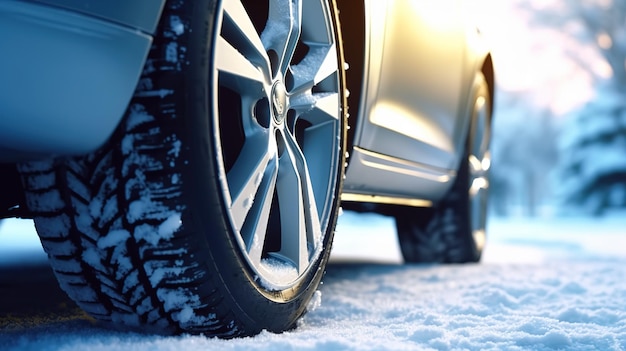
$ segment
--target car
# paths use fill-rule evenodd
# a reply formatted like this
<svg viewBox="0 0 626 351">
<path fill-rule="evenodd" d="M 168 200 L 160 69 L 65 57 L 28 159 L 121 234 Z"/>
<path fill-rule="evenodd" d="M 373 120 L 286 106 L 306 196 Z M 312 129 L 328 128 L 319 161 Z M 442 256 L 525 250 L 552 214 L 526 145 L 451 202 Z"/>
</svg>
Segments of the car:
<svg viewBox="0 0 626 351">
<path fill-rule="evenodd" d="M 329 259 L 335 225 L 341 209 L 376 212 L 395 217 L 402 251 L 406 262 L 478 262 L 484 244 L 494 86 L 494 72 L 490 52 L 472 18 L 471 4 L 458 0 L 409 1 L 405 0 L 134 0 L 6 0 L 0 2 L 0 188 L 0 217 L 31 217 L 61 288 L 86 312 L 101 321 L 126 328 L 161 333 L 196 333 L 225 338 L 289 330 L 320 296 L 317 291 Z"/>
</svg>

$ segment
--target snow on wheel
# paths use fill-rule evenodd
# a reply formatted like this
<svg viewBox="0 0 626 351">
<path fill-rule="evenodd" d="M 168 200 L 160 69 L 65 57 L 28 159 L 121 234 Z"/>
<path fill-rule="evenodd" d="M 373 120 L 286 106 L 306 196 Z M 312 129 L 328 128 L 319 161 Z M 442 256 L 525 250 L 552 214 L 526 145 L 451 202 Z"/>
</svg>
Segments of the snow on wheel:
<svg viewBox="0 0 626 351">
<path fill-rule="evenodd" d="M 490 156 L 489 147 L 491 135 L 491 103 L 486 81 L 482 74 L 478 72 L 474 87 L 474 102 L 470 128 L 468 134 L 465 153 L 461 161 L 456 179 L 450 190 L 434 208 L 401 208 L 394 212 L 398 237 L 404 259 L 408 262 L 445 262 L 449 263 L 478 262 L 481 257 L 486 238 L 487 200 L 489 184 L 488 173 L 490 166 Z"/>
<path fill-rule="evenodd" d="M 188 332 L 227 337 L 253 334 L 265 329 L 278 332 L 293 327 L 317 289 L 329 256 L 343 174 L 346 127 L 343 62 L 334 1 L 255 0 L 193 1 L 168 1 L 141 79 L 124 121 L 108 143 L 99 150 L 83 157 L 25 164 L 20 166 L 29 209 L 34 213 L 37 230 L 62 288 L 86 311 L 100 320 L 167 333 Z"/>
</svg>

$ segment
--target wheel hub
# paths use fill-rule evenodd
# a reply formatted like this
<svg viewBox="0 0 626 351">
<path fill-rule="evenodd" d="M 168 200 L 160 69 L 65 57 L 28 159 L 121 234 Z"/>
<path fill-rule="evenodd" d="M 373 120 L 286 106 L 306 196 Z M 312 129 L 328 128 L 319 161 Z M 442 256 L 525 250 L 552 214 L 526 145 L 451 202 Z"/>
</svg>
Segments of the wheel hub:
<svg viewBox="0 0 626 351">
<path fill-rule="evenodd" d="M 274 120 L 277 124 L 281 124 L 284 120 L 288 108 L 288 100 L 287 91 L 285 86 L 282 80 L 277 80 L 274 84 L 272 88 L 271 96 L 271 100 L 272 112 Z"/>
</svg>

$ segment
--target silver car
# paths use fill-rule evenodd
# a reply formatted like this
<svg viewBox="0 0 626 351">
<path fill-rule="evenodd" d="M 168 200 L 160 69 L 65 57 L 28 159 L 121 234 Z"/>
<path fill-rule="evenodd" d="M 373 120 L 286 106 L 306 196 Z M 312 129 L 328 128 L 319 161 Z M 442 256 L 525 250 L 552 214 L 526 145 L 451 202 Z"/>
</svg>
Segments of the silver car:
<svg viewBox="0 0 626 351">
<path fill-rule="evenodd" d="M 105 322 L 162 333 L 199 333 L 223 337 L 251 335 L 264 329 L 277 332 L 292 328 L 316 293 L 329 257 L 334 228 L 341 208 L 394 215 L 404 258 L 410 262 L 478 262 L 484 243 L 494 76 L 490 54 L 469 15 L 472 4 L 459 0 L 133 0 L 1 0 L 0 9 L 0 216 L 33 218 L 43 246 L 62 289 L 86 312 Z"/>
</svg>

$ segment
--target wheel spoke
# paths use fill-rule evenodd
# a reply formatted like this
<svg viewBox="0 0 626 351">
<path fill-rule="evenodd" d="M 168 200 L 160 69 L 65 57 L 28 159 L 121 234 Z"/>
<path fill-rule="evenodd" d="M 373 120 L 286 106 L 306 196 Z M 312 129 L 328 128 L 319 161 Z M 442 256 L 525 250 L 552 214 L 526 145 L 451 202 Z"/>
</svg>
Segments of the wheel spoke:
<svg viewBox="0 0 626 351">
<path fill-rule="evenodd" d="M 238 52 L 245 57 L 255 66 L 260 67 L 263 72 L 267 74 L 267 78 L 270 79 L 270 65 L 266 50 L 259 36 L 248 13 L 239 0 L 223 0 L 224 14 L 222 33 L 223 39 L 233 44 Z"/>
<path fill-rule="evenodd" d="M 263 89 L 265 80 L 264 73 L 228 42 L 222 38 L 219 38 L 217 44 L 219 50 L 216 50 L 216 67 L 220 73 L 220 84 L 242 94 L 256 94 Z"/>
<path fill-rule="evenodd" d="M 309 265 L 309 249 L 314 250 L 319 243 L 321 236 L 320 224 L 314 197 L 308 172 L 303 156 L 297 145 L 290 135 L 284 137 L 285 149 L 280 159 L 277 189 L 281 212 L 281 218 L 282 234 L 280 255 L 292 261 L 300 274 Z"/>
<path fill-rule="evenodd" d="M 267 25 L 261 36 L 261 40 L 266 48 L 275 52 L 278 59 L 277 66 L 278 70 L 284 74 L 286 72 L 295 51 L 301 31 L 302 9 L 301 0 L 270 0 L 268 21 Z"/>
<path fill-rule="evenodd" d="M 338 171 L 339 155 L 335 152 L 340 146 L 336 137 L 340 127 L 337 121 L 326 121 L 328 122 L 315 124 L 301 132 L 303 135 L 302 149 L 306 159 L 306 163 L 315 167 L 306 168 L 309 194 L 312 207 L 314 201 L 318 205 L 316 214 L 310 215 L 314 218 L 319 215 L 321 226 L 328 224 L 322 219 L 327 218 L 330 210 L 329 203 L 325 200 L 333 197 L 332 191 L 335 183 L 334 176 Z"/>
<path fill-rule="evenodd" d="M 236 229 L 241 230 L 254 202 L 258 198 L 265 202 L 268 195 L 271 199 L 271 194 L 263 193 L 259 194 L 259 190 L 269 191 L 273 189 L 272 182 L 261 187 L 264 181 L 272 177 L 275 172 L 276 164 L 275 160 L 277 155 L 275 149 L 268 140 L 268 136 L 261 132 L 247 138 L 241 153 L 234 165 L 227 175 L 227 180 L 229 185 L 231 198 L 231 212 Z"/>
<path fill-rule="evenodd" d="M 267 227 L 270 216 L 270 212 L 272 205 L 273 195 L 275 191 L 278 171 L 278 163 L 277 158 L 272 158 L 270 161 L 265 173 L 264 178 L 258 189 L 259 190 L 251 210 L 250 211 L 241 232 L 242 237 L 245 243 L 249 258 L 255 266 L 259 266 L 261 262 L 267 231 Z"/>
<path fill-rule="evenodd" d="M 340 114 L 340 98 L 338 93 L 318 93 L 314 94 L 301 94 L 291 97 L 290 102 L 290 108 L 296 111 L 298 116 L 314 125 L 322 124 L 331 121 L 338 121 Z"/>
<path fill-rule="evenodd" d="M 320 244 L 321 234 L 320 218 L 318 212 L 317 202 L 310 172 L 305 157 L 298 144 L 291 134 L 287 134 L 286 140 L 288 147 L 293 153 L 298 172 L 301 176 L 301 183 L 303 187 L 303 192 L 304 208 L 306 216 L 307 234 L 308 232 L 307 240 L 312 249 L 316 248 Z M 318 183 L 318 187 L 326 190 L 328 186 L 328 178 L 326 177 L 323 185 Z M 322 160 L 319 164 L 319 169 L 324 169 Z M 332 151 L 324 153 L 326 155 L 332 155 Z M 315 141 L 320 139 L 313 138 Z"/>
<path fill-rule="evenodd" d="M 294 93 L 309 91 L 323 81 L 330 78 L 331 80 L 335 79 L 338 68 L 336 53 L 336 49 L 334 45 L 309 45 L 309 51 L 303 60 L 299 64 L 295 65 L 290 68 L 294 78 L 294 84 L 291 90 Z M 337 86 L 335 81 L 334 84 L 333 88 Z M 336 89 L 330 89 L 330 91 L 336 91 Z"/>
</svg>

